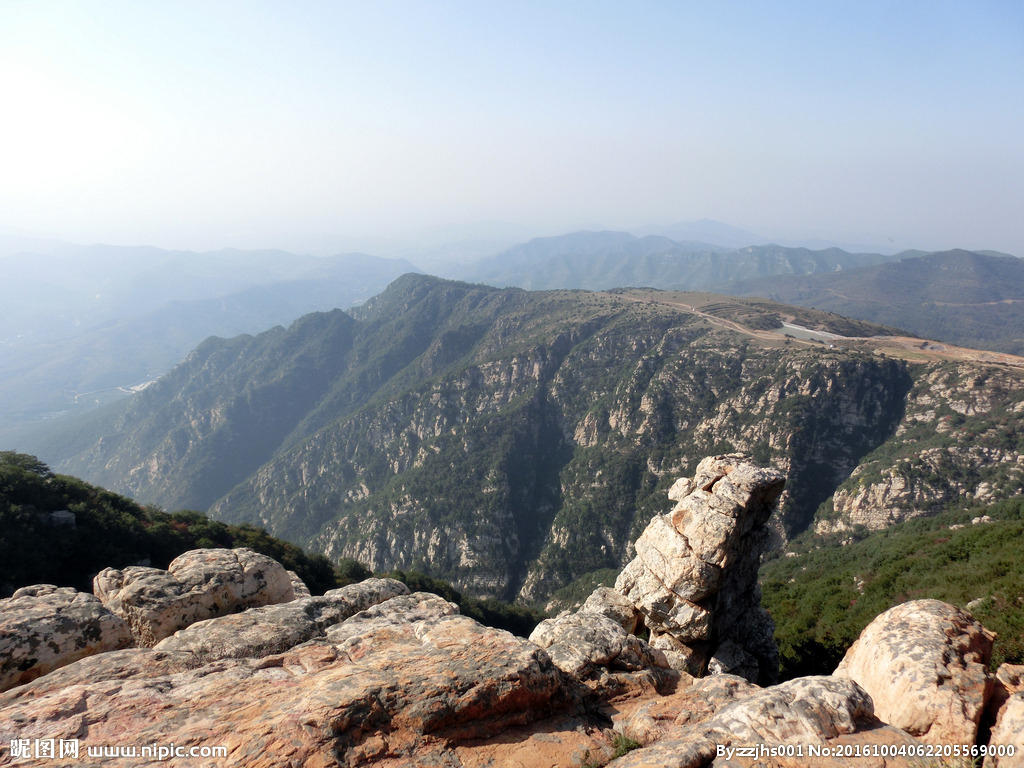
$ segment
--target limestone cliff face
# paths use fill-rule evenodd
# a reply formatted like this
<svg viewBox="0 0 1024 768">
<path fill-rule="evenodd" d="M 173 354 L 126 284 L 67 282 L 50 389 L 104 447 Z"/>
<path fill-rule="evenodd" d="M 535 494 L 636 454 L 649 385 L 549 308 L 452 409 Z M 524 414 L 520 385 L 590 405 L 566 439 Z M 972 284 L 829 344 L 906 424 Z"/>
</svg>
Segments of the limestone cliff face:
<svg viewBox="0 0 1024 768">
<path fill-rule="evenodd" d="M 955 504 L 966 506 L 1012 497 L 1024 492 L 1024 447 L 1016 426 L 1024 412 L 1024 380 L 1018 372 L 1005 368 L 947 364 L 930 366 L 919 371 L 914 386 L 907 397 L 905 412 L 893 437 L 879 449 L 868 455 L 834 494 L 830 511 L 814 525 L 819 533 L 838 533 L 860 525 L 875 530 Z"/>
<path fill-rule="evenodd" d="M 740 451 L 788 475 L 773 534 L 778 542 L 807 528 L 824 512 L 823 531 L 927 512 L 941 504 L 1004 497 L 1021 487 L 1021 441 L 1013 426 L 1024 408 L 1021 385 L 1008 370 L 972 365 L 910 364 L 850 350 L 789 346 L 711 324 L 701 317 L 658 303 L 583 292 L 526 293 L 408 275 L 357 312 L 315 315 L 258 337 L 207 341 L 187 362 L 131 402 L 60 469 L 163 506 L 208 509 L 223 521 L 264 525 L 270 532 L 338 558 L 356 558 L 379 570 L 420 568 L 476 595 L 536 600 L 594 570 L 620 568 L 635 555 L 632 544 L 653 516 L 668 511 L 665 492 L 676 477 L 691 474 L 704 456 Z"/>
<path fill-rule="evenodd" d="M 799 531 L 828 494 L 894 426 L 908 379 L 900 364 L 890 361 L 790 356 L 715 339 L 686 340 L 678 329 L 638 336 L 635 329 L 614 326 L 596 331 L 583 344 L 561 339 L 506 359 L 474 364 L 321 431 L 304 444 L 265 467 L 215 505 L 214 513 L 235 520 L 238 509 L 257 509 L 261 523 L 280 534 L 299 535 L 332 558 L 355 557 L 374 568 L 421 567 L 477 594 L 536 599 L 590 569 L 621 566 L 632 554 L 631 542 L 653 514 L 664 510 L 664 485 L 718 447 L 754 452 L 790 473 L 792 480 L 779 517 L 781 529 Z"/>
<path fill-rule="evenodd" d="M 815 510 L 856 466 L 859 458 L 881 442 L 896 428 L 909 376 L 900 363 L 861 357 L 780 354 L 743 346 L 710 348 L 702 343 L 661 354 L 656 365 L 639 366 L 631 381 L 635 392 L 632 411 L 623 402 L 616 408 L 586 414 L 575 430 L 576 439 L 590 440 L 563 474 L 562 507 L 552 520 L 545 546 L 528 573 L 519 596 L 529 599 L 540 599 L 575 575 L 564 565 L 566 551 L 579 552 L 581 542 L 588 542 L 590 569 L 623 566 L 635 553 L 631 543 L 654 514 L 666 511 L 668 506 L 653 497 L 667 489 L 668 479 L 693 472 L 702 456 L 722 450 L 744 452 L 786 473 L 789 479 L 773 524 L 777 539 L 807 528 Z M 594 496 L 617 500 L 616 486 L 647 483 L 653 493 L 641 495 L 638 513 L 622 508 L 618 516 L 592 514 Z M 620 467 L 609 467 L 609 454 L 631 457 L 634 480 Z M 595 552 L 618 554 L 618 559 L 595 557 Z M 635 446 L 653 446 L 646 457 Z"/>
</svg>

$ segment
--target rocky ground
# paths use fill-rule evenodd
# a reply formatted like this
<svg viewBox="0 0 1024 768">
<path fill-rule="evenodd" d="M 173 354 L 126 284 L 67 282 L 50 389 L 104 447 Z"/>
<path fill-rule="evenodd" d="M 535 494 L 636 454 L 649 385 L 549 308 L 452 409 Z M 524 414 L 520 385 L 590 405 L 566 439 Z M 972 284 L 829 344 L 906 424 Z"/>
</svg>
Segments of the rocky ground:
<svg viewBox="0 0 1024 768">
<path fill-rule="evenodd" d="M 180 556 L 167 571 L 138 567 L 98 574 L 94 596 L 46 586 L 24 588 L 0 605 L 0 765 L 367 766 L 675 767 L 724 766 L 937 766 L 928 751 L 1014 744 L 1017 754 L 986 761 L 997 768 L 1024 766 L 1024 668 L 1004 666 L 994 675 L 987 669 L 994 636 L 957 607 L 929 600 L 903 604 L 881 615 L 868 627 L 832 676 L 800 678 L 775 686 L 770 621 L 757 605 L 756 566 L 784 479 L 737 456 L 718 456 L 701 462 L 695 477 L 673 487 L 674 511 L 653 520 L 614 589 L 600 589 L 578 610 L 541 623 L 529 640 L 483 626 L 435 594 L 411 593 L 400 582 L 375 578 L 314 597 L 275 561 L 246 550 L 199 550 Z M 172 746 L 183 752 L 169 760 L 140 750 Z M 137 748 L 135 756 L 95 756 L 103 748 Z M 187 749 L 225 748 L 218 756 L 186 756 Z"/>
</svg>

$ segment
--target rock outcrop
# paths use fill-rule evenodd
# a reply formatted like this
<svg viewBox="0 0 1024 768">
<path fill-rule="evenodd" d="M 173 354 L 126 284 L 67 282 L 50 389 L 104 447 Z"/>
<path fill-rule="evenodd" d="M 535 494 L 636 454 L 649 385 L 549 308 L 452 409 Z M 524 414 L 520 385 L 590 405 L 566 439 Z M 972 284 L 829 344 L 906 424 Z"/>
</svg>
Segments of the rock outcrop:
<svg viewBox="0 0 1024 768">
<path fill-rule="evenodd" d="M 580 612 L 592 613 L 605 616 L 613 620 L 628 633 L 633 633 L 637 626 L 639 617 L 636 608 L 624 595 L 608 587 L 598 587 L 588 598 L 580 609 Z"/>
<path fill-rule="evenodd" d="M 999 712 L 998 720 L 992 730 L 989 745 L 990 749 L 1013 746 L 1013 754 L 1001 755 L 997 752 L 991 756 L 987 756 L 984 762 L 984 768 L 1024 768 L 1024 692 L 1017 692 L 1005 701 Z"/>
<path fill-rule="evenodd" d="M 992 698 L 992 745 L 1020 745 L 1024 714 L 1019 668 L 1003 666 L 997 674 L 999 697 L 991 697 L 993 678 L 986 670 L 994 636 L 957 608 L 931 599 L 909 603 L 881 614 L 862 634 L 833 676 L 798 678 L 769 688 L 757 686 L 775 671 L 770 621 L 760 609 L 755 577 L 769 517 L 782 489 L 782 476 L 733 454 L 701 461 L 695 478 L 673 486 L 674 511 L 651 521 L 616 589 L 600 588 L 577 610 L 538 624 L 529 641 L 459 615 L 457 606 L 433 594 L 413 593 L 395 579 L 371 579 L 317 596 L 295 596 L 303 585 L 276 563 L 245 549 L 197 551 L 180 556 L 166 572 L 144 567 L 100 573 L 96 590 L 122 619 L 91 596 L 47 586 L 24 589 L 0 605 L 4 643 L 21 632 L 32 651 L 60 633 L 79 651 L 106 621 L 111 642 L 76 660 L 67 653 L 49 667 L 10 644 L 8 666 L 31 674 L 0 694 L 0 766 L 17 763 L 33 743 L 81 743 L 75 759 L 47 761 L 51 765 L 81 765 L 100 755 L 108 766 L 204 765 L 218 768 L 328 766 L 476 768 L 510 765 L 532 768 L 609 765 L 621 768 L 734 768 L 738 766 L 910 768 L 921 763 L 916 749 L 926 744 L 975 744 L 980 720 Z M 172 761 L 139 751 L 112 758 L 88 750 L 168 745 L 224 750 L 201 761 Z M 988 768 L 1020 768 L 1019 754 L 989 759 Z M 651 644 L 636 636 L 649 628 Z M 713 674 L 694 678 L 686 668 Z M 29 628 L 53 627 L 32 636 Z"/>
<path fill-rule="evenodd" d="M 1001 709 L 1010 697 L 1019 692 L 1024 692 L 1024 665 L 1002 664 L 996 671 L 994 679 L 994 685 L 987 711 L 987 715 L 990 722 L 995 722 L 998 718 Z"/>
<path fill-rule="evenodd" d="M 128 649 L 90 656 L 0 696 L 0 729 L 22 743 L 51 740 L 81 743 L 78 759 L 48 761 L 54 765 L 80 765 L 98 745 L 176 745 L 185 749 L 222 747 L 226 752 L 193 764 L 216 766 L 443 766 L 455 768 L 514 765 L 530 768 L 607 764 L 654 768 L 752 765 L 721 750 L 814 745 L 823 750 L 920 743 L 908 734 L 880 723 L 872 714 L 871 698 L 852 680 L 832 677 L 802 678 L 765 690 L 729 674 L 697 680 L 683 674 L 662 692 L 644 684 L 622 691 L 587 684 L 595 670 L 615 659 L 579 665 L 583 679 L 567 673 L 540 646 L 459 615 L 456 606 L 432 594 L 408 594 L 386 579 L 340 589 L 321 608 L 321 617 L 342 604 L 374 604 L 327 627 L 308 640 L 282 626 L 283 644 L 299 643 L 267 656 L 267 646 L 243 637 L 256 626 L 268 637 L 274 617 L 286 617 L 285 607 L 308 613 L 313 597 L 201 622 L 154 647 Z M 567 643 L 576 627 L 601 625 L 610 636 L 625 632 L 621 625 L 598 612 L 580 611 L 553 623 Z M 242 627 L 232 655 L 197 652 L 195 642 L 217 628 Z M 103 759 L 106 766 L 189 764 L 137 753 L 130 757 Z M 806 753 L 759 760 L 761 765 L 798 767 L 809 764 Z M 623 665 L 616 674 L 650 681 L 644 661 Z M 822 758 L 812 764 L 835 767 L 861 765 L 860 759 Z M 911 766 L 911 759 L 893 758 L 864 765 Z M 13 764 L 8 741 L 0 745 L 0 765 Z M 232 622 L 248 613 L 261 619 L 243 627 Z M 622 757 L 623 745 L 636 746 L 645 745 Z M 1013 708 L 1003 721 L 1012 728 Z"/>
<path fill-rule="evenodd" d="M 38 585 L 19 589 L 9 598 L 0 600 L 0 691 L 20 685 L 87 656 L 128 647 L 134 644 L 128 625 L 102 605 L 96 597 L 67 587 L 59 588 L 53 585 Z"/>
<path fill-rule="evenodd" d="M 17 739 L 87 740 L 91 744 L 170 744 L 227 748 L 227 755 L 208 764 L 222 766 L 304 766 L 426 764 L 453 765 L 449 741 L 489 737 L 557 711 L 572 711 L 574 704 L 566 678 L 538 646 L 457 614 L 457 607 L 432 594 L 396 596 L 327 629 L 326 636 L 272 656 L 216 660 L 196 667 L 192 653 L 137 649 L 90 657 L 0 696 L 0 723 L 17 724 Z M 131 765 L 160 764 L 135 758 Z"/>
<path fill-rule="evenodd" d="M 624 629 L 612 619 L 600 614 L 581 611 L 574 614 L 564 614 L 554 619 L 542 621 L 530 636 L 530 641 L 545 649 L 558 668 L 575 677 L 585 679 L 605 670 L 631 672 L 654 668 L 668 669 L 669 665 L 664 655 Z"/>
<path fill-rule="evenodd" d="M 992 677 L 987 668 L 995 635 L 954 606 L 935 600 L 918 600 L 897 606 L 880 615 L 867 626 L 834 672 L 836 676 L 851 678 L 867 691 L 874 702 L 875 713 L 880 719 L 932 744 L 973 744 L 993 685 Z"/>
<path fill-rule="evenodd" d="M 149 567 L 131 566 L 122 570 L 107 568 L 94 578 L 94 593 L 106 607 L 126 621 L 139 646 L 150 647 L 178 630 L 202 620 L 224 615 L 252 607 L 291 601 L 295 596 L 292 580 L 287 571 L 273 559 L 245 548 L 192 550 L 171 561 L 167 571 Z"/>
<path fill-rule="evenodd" d="M 710 715 L 691 723 L 685 712 L 680 712 L 681 727 L 670 729 L 665 737 L 614 762 L 615 768 L 703 768 L 707 766 L 789 766 L 803 768 L 807 766 L 856 766 L 864 761 L 856 750 L 870 750 L 873 745 L 918 745 L 914 738 L 895 728 L 881 724 L 873 714 L 871 699 L 856 683 L 845 679 L 824 676 L 795 679 L 771 688 L 739 687 L 734 683 L 711 693 L 721 702 Z M 897 758 L 889 762 L 876 761 L 873 765 L 910 766 L 913 760 Z M 829 757 L 845 748 L 851 749 L 847 759 Z M 696 690 L 677 704 L 677 710 L 697 696 Z M 818 748 L 819 754 L 810 755 L 807 748 Z M 723 676 L 722 682 L 739 679 L 732 676 Z"/>
<path fill-rule="evenodd" d="M 786 482 L 779 472 L 757 467 L 743 455 L 710 456 L 699 463 L 694 479 L 674 484 L 670 496 L 679 502 L 669 514 L 654 517 L 636 543 L 636 558 L 622 570 L 615 587 L 634 604 L 651 632 L 651 646 L 663 650 L 677 667 L 696 674 L 708 668 L 717 673 L 734 673 L 761 684 L 775 681 L 778 670 L 778 657 L 772 636 L 775 627 L 761 607 L 757 575 L 761 555 L 771 535 L 767 524 Z"/>
<path fill-rule="evenodd" d="M 307 597 L 311 596 L 311 592 L 305 583 L 294 571 L 287 571 L 293 590 L 293 594 L 295 598 Z"/>
<path fill-rule="evenodd" d="M 191 653 L 196 659 L 207 662 L 223 658 L 256 658 L 282 652 L 301 643 L 324 635 L 329 628 L 374 605 L 410 592 L 405 585 L 393 579 L 370 579 L 364 582 L 328 591 L 322 596 L 300 598 L 290 602 L 260 607 L 195 623 L 158 642 L 153 648 L 162 651 Z"/>
</svg>

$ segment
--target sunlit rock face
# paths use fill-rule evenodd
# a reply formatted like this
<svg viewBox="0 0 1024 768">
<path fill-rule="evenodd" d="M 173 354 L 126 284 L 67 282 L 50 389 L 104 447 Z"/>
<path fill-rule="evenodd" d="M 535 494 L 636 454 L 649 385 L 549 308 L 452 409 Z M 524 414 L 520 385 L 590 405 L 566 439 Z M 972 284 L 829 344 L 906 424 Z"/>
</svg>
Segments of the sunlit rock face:
<svg viewBox="0 0 1024 768">
<path fill-rule="evenodd" d="M 781 489 L 781 476 L 754 466 L 741 456 L 716 456 L 702 462 L 695 477 L 677 485 L 672 492 L 679 504 L 644 536 L 678 536 L 686 541 L 649 541 L 650 574 L 675 586 L 670 597 L 641 595 L 640 605 L 616 589 L 598 588 L 577 612 L 562 614 L 539 625 L 528 641 L 459 614 L 458 607 L 435 594 L 411 593 L 400 581 L 374 578 L 315 596 L 241 608 L 234 612 L 190 623 L 152 646 L 108 650 L 89 647 L 90 656 L 32 668 L 34 677 L 0 693 L 0 765 L 19 764 L 12 750 L 37 741 L 80 743 L 81 754 L 56 766 L 86 763 L 97 745 L 173 745 L 222 749 L 208 763 L 226 766 L 447 766 L 445 767 L 610 765 L 642 768 L 731 768 L 738 765 L 801 768 L 810 762 L 831 768 L 862 765 L 864 754 L 905 746 L 911 755 L 928 743 L 974 744 L 978 718 L 989 702 L 993 744 L 1016 744 L 1023 727 L 1019 669 L 1005 665 L 996 676 L 999 694 L 985 668 L 993 635 L 963 613 L 939 601 L 915 601 L 886 612 L 867 628 L 835 674 L 760 687 L 726 669 L 733 663 L 743 671 L 769 656 L 758 656 L 760 635 L 741 635 L 735 617 L 762 631 L 757 614 L 731 591 L 757 570 L 752 555 Z M 24 588 L 0 606 L 5 643 L 15 627 L 12 616 L 32 621 L 42 636 L 76 647 L 106 626 L 110 649 L 135 642 L 127 624 L 95 597 L 48 585 Z M 654 639 L 670 651 L 645 642 L 634 633 L 654 623 L 652 607 L 691 595 L 708 612 L 711 632 L 697 639 L 665 621 Z M 245 569 L 257 561 L 240 549 L 233 559 L 220 551 L 186 553 L 174 572 L 204 574 L 204 584 L 236 583 Z M 805 753 L 747 759 L 740 750 L 815 745 L 825 757 Z M 707 658 L 702 679 L 671 667 L 685 654 Z M 699 563 L 670 563 L 671 558 L 697 560 L 716 569 L 710 582 L 691 584 L 679 575 L 703 572 Z M 170 763 L 153 755 L 106 759 L 111 765 L 161 765 Z M 889 768 L 911 768 L 918 757 L 886 756 Z M 265 581 L 253 573 L 249 595 L 266 594 Z M 987 762 L 996 768 L 1015 768 L 1014 757 Z M 294 581 L 282 569 L 284 583 L 295 591 Z"/>
<path fill-rule="evenodd" d="M 126 621 L 139 646 L 150 647 L 179 630 L 196 622 L 253 607 L 290 601 L 296 598 L 292 579 L 281 564 L 269 557 L 244 548 L 236 549 L 203 549 L 186 552 L 174 559 L 166 570 L 133 565 L 122 570 L 108 568 L 103 570 L 94 578 L 94 592 L 104 605 Z"/>
<path fill-rule="evenodd" d="M 635 544 L 637 555 L 621 572 L 615 588 L 636 606 L 651 632 L 651 645 L 667 653 L 671 663 L 690 672 L 732 673 L 763 684 L 775 681 L 778 671 L 778 656 L 772 637 L 775 625 L 761 607 L 757 573 L 761 555 L 770 540 L 769 520 L 785 485 L 785 476 L 774 470 L 759 468 L 742 454 L 709 457 L 700 462 L 694 478 L 673 485 L 671 495 L 678 503 L 670 513 L 655 517 Z"/>
<path fill-rule="evenodd" d="M 135 645 L 127 623 L 103 606 L 95 596 L 69 588 L 50 585 L 35 585 L 18 589 L 12 597 L 0 600 L 0 691 L 26 683 L 40 676 L 85 657 Z"/>
<path fill-rule="evenodd" d="M 916 600 L 896 606 L 877 617 L 867 626 L 836 669 L 835 675 L 853 679 L 871 695 L 878 718 L 934 744 L 955 743 L 973 743 L 978 732 L 978 726 L 994 686 L 993 677 L 987 669 L 995 635 L 956 607 L 937 600 Z"/>
</svg>

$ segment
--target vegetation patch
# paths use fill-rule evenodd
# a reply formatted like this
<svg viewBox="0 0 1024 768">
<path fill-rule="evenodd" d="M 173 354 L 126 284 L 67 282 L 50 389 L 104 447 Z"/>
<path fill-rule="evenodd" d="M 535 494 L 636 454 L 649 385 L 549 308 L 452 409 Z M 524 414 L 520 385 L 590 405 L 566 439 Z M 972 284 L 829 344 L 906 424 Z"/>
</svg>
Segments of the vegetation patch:
<svg viewBox="0 0 1024 768">
<path fill-rule="evenodd" d="M 830 674 L 868 623 L 885 610 L 909 600 L 933 598 L 965 608 L 998 636 L 991 665 L 1024 662 L 1024 560 L 1020 556 L 1020 543 L 1024 537 L 1024 498 L 1017 498 L 965 511 L 949 511 L 933 517 L 914 519 L 878 532 L 860 531 L 844 546 L 806 536 L 794 543 L 799 554 L 777 558 L 761 566 L 762 603 L 774 617 L 784 680 L 803 675 Z M 971 522 L 987 514 L 991 522 Z"/>
</svg>

